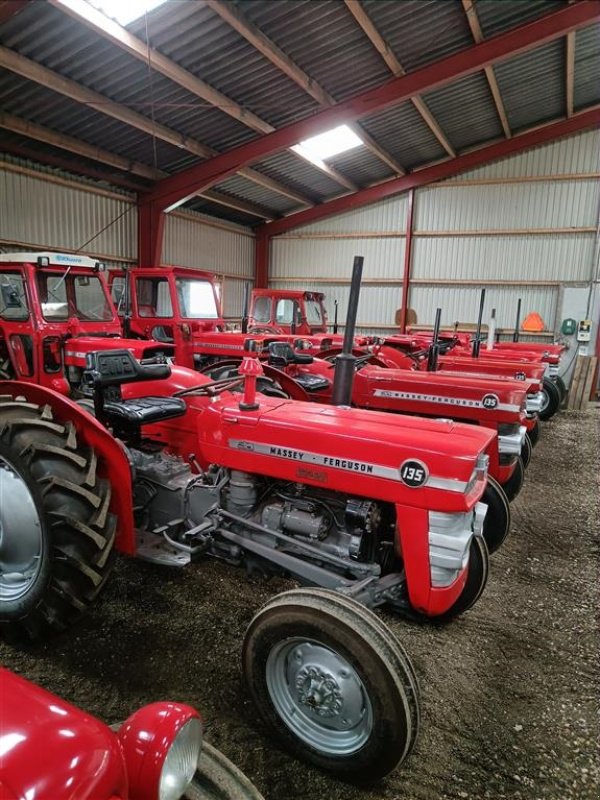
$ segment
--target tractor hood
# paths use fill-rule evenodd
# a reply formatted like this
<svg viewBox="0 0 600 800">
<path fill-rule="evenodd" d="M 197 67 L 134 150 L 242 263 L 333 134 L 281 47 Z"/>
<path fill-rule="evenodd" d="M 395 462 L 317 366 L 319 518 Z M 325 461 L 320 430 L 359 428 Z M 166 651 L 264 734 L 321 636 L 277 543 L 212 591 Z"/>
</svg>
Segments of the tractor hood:
<svg viewBox="0 0 600 800">
<path fill-rule="evenodd" d="M 367 367 L 359 371 L 355 381 L 355 392 L 374 398 L 385 398 L 418 406 L 425 413 L 441 413 L 467 409 L 479 411 L 493 419 L 499 416 L 518 415 L 525 409 L 527 390 L 522 382 L 514 380 L 503 380 L 484 378 L 478 375 L 465 376 L 449 372 L 413 372 L 373 367 Z"/>
<path fill-rule="evenodd" d="M 21 800 L 28 798 L 52 798 L 58 800 L 100 800 L 126 797 L 127 785 L 125 765 L 117 737 L 106 725 L 55 696 L 4 669 L 0 669 L 0 749 L 2 769 L 1 796 Z"/>
<path fill-rule="evenodd" d="M 541 383 L 546 371 L 545 365 L 540 363 L 532 363 L 510 360 L 486 360 L 485 357 L 477 358 L 466 356 L 444 355 L 439 358 L 439 370 L 449 370 L 453 372 L 462 372 L 466 374 L 475 374 L 485 378 L 520 380 L 530 379 Z"/>
<path fill-rule="evenodd" d="M 139 360 L 153 357 L 160 353 L 166 356 L 173 356 L 174 349 L 172 345 L 159 342 L 108 336 L 83 336 L 68 339 L 65 344 L 65 363 L 70 366 L 86 367 L 86 356 L 89 352 L 120 349 L 126 349 L 131 351 L 135 358 Z"/>
<path fill-rule="evenodd" d="M 407 418 L 359 409 L 324 406 L 261 396 L 259 408 L 253 411 L 240 410 L 239 397 L 229 396 L 209 406 L 199 420 L 197 429 L 203 453 L 210 461 L 243 471 L 269 474 L 279 479 L 302 482 L 394 503 L 453 511 L 469 510 L 484 490 L 487 459 L 483 454 L 496 435 L 491 430 L 444 420 Z M 402 467 L 408 463 L 422 470 L 423 481 L 415 485 L 402 479 Z"/>
</svg>

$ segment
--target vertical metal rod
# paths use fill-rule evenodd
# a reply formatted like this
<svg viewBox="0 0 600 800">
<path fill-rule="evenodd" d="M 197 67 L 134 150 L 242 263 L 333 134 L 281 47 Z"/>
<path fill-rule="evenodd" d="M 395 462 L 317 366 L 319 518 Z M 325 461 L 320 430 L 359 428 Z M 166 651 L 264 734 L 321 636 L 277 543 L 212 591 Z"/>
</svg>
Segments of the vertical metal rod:
<svg viewBox="0 0 600 800">
<path fill-rule="evenodd" d="M 334 301 L 334 314 L 333 333 L 336 334 L 338 333 L 338 301 L 336 298 Z"/>
<path fill-rule="evenodd" d="M 244 282 L 244 288 L 243 311 L 241 326 L 241 333 L 248 333 L 249 311 L 250 287 L 249 282 Z"/>
<path fill-rule="evenodd" d="M 437 307 L 436 312 L 434 326 L 432 344 L 429 350 L 428 358 L 427 371 L 436 371 L 438 366 L 439 350 L 439 335 L 442 309 Z"/>
<path fill-rule="evenodd" d="M 480 301 L 479 313 L 476 334 L 473 344 L 473 348 L 472 355 L 474 358 L 478 358 L 480 353 L 480 349 L 481 341 L 480 342 L 483 311 L 486 291 L 485 288 L 481 290 Z"/>
<path fill-rule="evenodd" d="M 402 301 L 400 319 L 400 333 L 406 333 L 406 325 L 407 313 L 409 305 L 410 279 L 412 264 L 413 221 L 414 209 L 414 200 L 415 190 L 411 188 L 408 194 L 408 204 L 405 245 L 404 267 L 402 293 Z"/>
<path fill-rule="evenodd" d="M 336 359 L 334 382 L 332 393 L 332 404 L 349 406 L 351 402 L 354 374 L 355 357 L 352 353 L 363 266 L 364 258 L 360 256 L 354 256 L 353 269 L 342 352 Z"/>
<path fill-rule="evenodd" d="M 513 342 L 519 342 L 519 331 L 520 321 L 521 309 L 522 299 L 519 297 L 517 305 L 517 312 L 515 325 L 515 329 L 513 335 Z"/>
<path fill-rule="evenodd" d="M 124 313 L 122 325 L 123 329 L 123 334 L 125 338 L 129 338 L 131 334 L 131 318 L 132 314 L 131 307 L 131 298 L 129 269 L 126 265 L 124 268 L 124 290 L 123 295 Z"/>
</svg>

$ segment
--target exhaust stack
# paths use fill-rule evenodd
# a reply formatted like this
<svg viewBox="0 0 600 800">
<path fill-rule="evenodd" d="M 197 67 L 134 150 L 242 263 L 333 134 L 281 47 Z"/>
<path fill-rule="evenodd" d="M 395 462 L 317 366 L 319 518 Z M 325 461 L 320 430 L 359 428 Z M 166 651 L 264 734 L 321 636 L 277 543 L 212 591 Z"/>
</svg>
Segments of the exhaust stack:
<svg viewBox="0 0 600 800">
<path fill-rule="evenodd" d="M 436 371 L 438 367 L 439 351 L 440 353 L 439 335 L 442 309 L 437 307 L 435 318 L 432 343 L 429 350 L 428 356 L 427 371 Z"/>
<path fill-rule="evenodd" d="M 520 323 L 521 309 L 522 299 L 519 297 L 517 305 L 517 312 L 515 325 L 515 329 L 513 335 L 513 342 L 519 342 L 519 327 Z"/>
<path fill-rule="evenodd" d="M 333 405 L 344 406 L 349 406 L 351 402 L 355 364 L 355 357 L 352 353 L 362 273 L 364 258 L 360 256 L 355 256 L 354 261 L 346 323 L 342 353 L 336 359 L 334 382 L 331 401 Z"/>
<path fill-rule="evenodd" d="M 245 282 L 244 287 L 243 314 L 241 324 L 241 332 L 245 334 L 248 332 L 249 314 L 249 299 L 250 291 L 249 286 L 250 286 L 249 282 Z"/>
<path fill-rule="evenodd" d="M 478 358 L 480 354 L 481 338 L 481 331 L 483 312 L 486 291 L 485 288 L 481 290 L 480 301 L 479 313 L 476 334 L 473 344 L 472 356 L 475 358 Z"/>
</svg>

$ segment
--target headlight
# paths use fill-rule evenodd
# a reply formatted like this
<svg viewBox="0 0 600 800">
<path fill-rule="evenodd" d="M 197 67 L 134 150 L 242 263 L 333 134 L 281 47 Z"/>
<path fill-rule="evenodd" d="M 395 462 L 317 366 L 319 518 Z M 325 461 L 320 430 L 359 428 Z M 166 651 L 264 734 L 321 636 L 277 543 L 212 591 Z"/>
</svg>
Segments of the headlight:
<svg viewBox="0 0 600 800">
<path fill-rule="evenodd" d="M 196 770 L 202 743 L 202 724 L 198 714 L 192 707 L 171 703 L 155 703 L 142 708 L 126 720 L 119 730 L 118 734 L 125 761 L 128 776 L 130 800 L 179 800 L 188 787 Z"/>
</svg>

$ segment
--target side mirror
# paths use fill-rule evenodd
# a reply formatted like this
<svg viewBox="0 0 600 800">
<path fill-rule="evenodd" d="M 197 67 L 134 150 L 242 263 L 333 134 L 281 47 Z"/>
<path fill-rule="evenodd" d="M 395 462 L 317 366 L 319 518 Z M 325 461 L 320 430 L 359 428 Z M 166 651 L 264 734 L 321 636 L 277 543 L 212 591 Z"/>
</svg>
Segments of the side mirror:
<svg viewBox="0 0 600 800">
<path fill-rule="evenodd" d="M 22 308 L 22 303 L 17 288 L 9 284 L 2 284 L 0 287 L 2 297 L 2 301 L 5 308 Z"/>
</svg>

